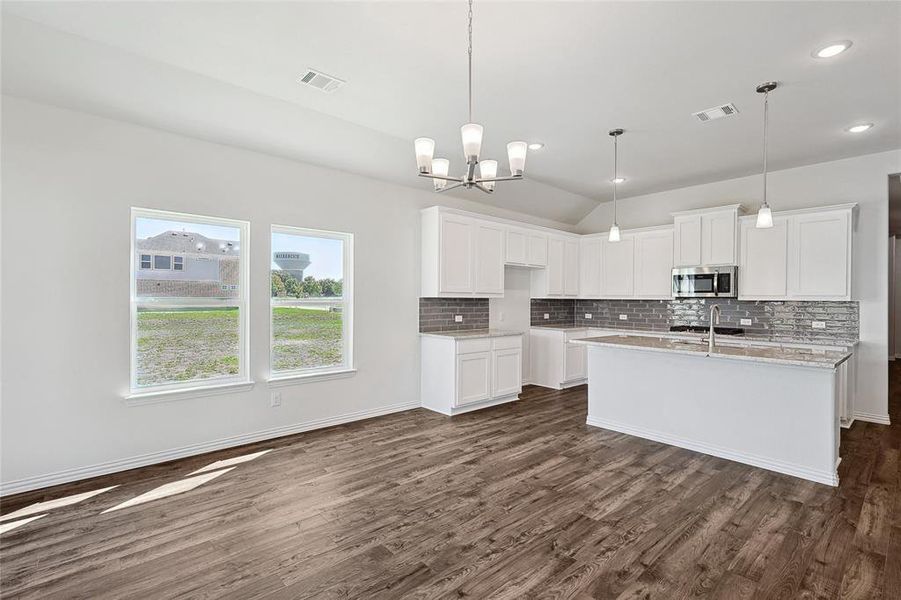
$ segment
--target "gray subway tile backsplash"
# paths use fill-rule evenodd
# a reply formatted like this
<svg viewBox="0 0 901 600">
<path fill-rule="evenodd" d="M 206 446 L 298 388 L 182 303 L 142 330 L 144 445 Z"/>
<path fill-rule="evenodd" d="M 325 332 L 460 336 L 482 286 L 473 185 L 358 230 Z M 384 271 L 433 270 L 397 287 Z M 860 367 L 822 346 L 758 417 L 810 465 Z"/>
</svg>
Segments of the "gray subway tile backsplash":
<svg viewBox="0 0 901 600">
<path fill-rule="evenodd" d="M 732 299 L 628 300 L 601 300 L 537 299 L 531 301 L 531 325 L 570 325 L 653 331 L 668 331 L 671 326 L 680 325 L 707 326 L 711 304 L 718 304 L 721 308 L 720 326 L 741 327 L 750 335 L 765 337 L 778 341 L 807 341 L 827 343 L 842 343 L 856 341 L 859 336 L 859 308 L 857 302 L 777 301 L 743 301 Z M 812 321 L 823 321 L 826 329 L 813 329 Z M 751 319 L 751 325 L 741 325 L 741 319 Z M 549 320 L 542 319 L 545 312 L 554 316 Z M 591 314 L 591 320 L 585 319 L 585 313 Z M 620 320 L 620 315 L 627 315 L 625 320 Z"/>
<path fill-rule="evenodd" d="M 489 299 L 459 298 L 420 298 L 419 331 L 423 333 L 441 331 L 459 331 L 489 328 Z M 454 320 L 457 315 L 463 316 L 463 322 L 459 323 Z"/>
</svg>

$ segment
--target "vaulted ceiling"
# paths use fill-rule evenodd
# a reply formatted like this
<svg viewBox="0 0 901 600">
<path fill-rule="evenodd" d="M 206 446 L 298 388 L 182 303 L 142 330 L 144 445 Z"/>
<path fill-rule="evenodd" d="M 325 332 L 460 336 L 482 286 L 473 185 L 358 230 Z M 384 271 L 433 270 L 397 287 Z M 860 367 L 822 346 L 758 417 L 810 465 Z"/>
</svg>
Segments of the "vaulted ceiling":
<svg viewBox="0 0 901 600">
<path fill-rule="evenodd" d="M 486 127 L 483 156 L 504 159 L 507 140 L 543 141 L 547 147 L 529 154 L 526 181 L 505 185 L 493 196 L 461 191 L 468 198 L 571 224 L 611 196 L 612 146 L 607 130 L 623 127 L 620 198 L 755 173 L 761 169 L 761 97 L 753 90 L 762 80 L 777 80 L 781 85 L 771 96 L 771 168 L 779 169 L 901 147 L 901 2 L 499 2 L 475 1 L 475 119 Z M 458 128 L 466 119 L 466 2 L 247 2 L 3 2 L 2 85 L 6 93 L 429 189 L 429 182 L 416 178 L 412 139 L 424 135 L 437 139 L 437 154 L 450 158 L 452 172 L 463 168 Z M 339 91 L 329 95 L 298 84 L 297 77 L 310 66 L 348 81 Z M 740 111 L 735 117 L 700 124 L 690 113 L 731 101 Z M 852 39 L 852 49 L 830 60 L 812 58 L 811 51 L 829 41 Z M 858 121 L 876 124 L 866 134 L 852 135 L 844 130 Z"/>
</svg>

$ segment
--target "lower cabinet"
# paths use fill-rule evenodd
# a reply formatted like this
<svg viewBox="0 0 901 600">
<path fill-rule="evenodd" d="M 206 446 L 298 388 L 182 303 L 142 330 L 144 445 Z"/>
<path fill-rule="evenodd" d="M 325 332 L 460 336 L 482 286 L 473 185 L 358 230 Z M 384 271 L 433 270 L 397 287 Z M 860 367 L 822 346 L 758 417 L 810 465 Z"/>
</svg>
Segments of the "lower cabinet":
<svg viewBox="0 0 901 600">
<path fill-rule="evenodd" d="M 449 416 L 518 399 L 522 384 L 522 338 L 521 334 L 496 337 L 471 338 L 437 334 L 423 334 L 421 338 L 421 401 L 423 407 Z"/>
<path fill-rule="evenodd" d="M 587 375 L 586 366 L 586 346 L 572 343 L 572 340 L 591 336 L 589 329 L 553 329 L 537 327 L 530 330 L 529 338 L 531 383 L 545 387 L 560 389 L 585 383 Z"/>
</svg>

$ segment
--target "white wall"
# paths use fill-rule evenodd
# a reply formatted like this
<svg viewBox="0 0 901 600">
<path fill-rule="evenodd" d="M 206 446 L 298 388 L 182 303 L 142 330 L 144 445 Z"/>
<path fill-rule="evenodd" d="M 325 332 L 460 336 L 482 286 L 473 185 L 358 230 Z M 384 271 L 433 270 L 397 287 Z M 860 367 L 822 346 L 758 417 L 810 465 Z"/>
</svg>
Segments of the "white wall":
<svg viewBox="0 0 901 600">
<path fill-rule="evenodd" d="M 505 266 L 505 289 L 504 298 L 489 298 L 489 327 L 499 329 L 523 332 L 523 353 L 522 378 L 523 382 L 530 382 L 529 339 L 528 334 L 530 327 L 531 270 L 519 267 Z"/>
<path fill-rule="evenodd" d="M 888 351 L 888 291 L 887 287 L 888 253 L 885 240 L 888 233 L 888 174 L 901 171 L 901 150 L 886 152 L 774 172 L 769 175 L 769 201 L 775 211 L 851 202 L 859 203 L 853 262 L 855 294 L 860 304 L 860 370 L 857 409 L 861 417 L 888 418 L 888 375 L 886 358 Z M 751 176 L 624 199 L 618 204 L 618 220 L 621 227 L 628 228 L 671 223 L 670 212 L 742 202 L 749 210 L 756 210 L 761 196 L 761 176 Z M 612 206 L 606 202 L 584 218 L 577 228 L 582 233 L 606 231 L 612 218 Z"/>
<path fill-rule="evenodd" d="M 347 418 L 419 406 L 419 209 L 438 203 L 525 221 L 523 215 L 383 182 L 4 96 L 2 110 L 2 358 L 2 479 L 4 493 L 210 449 L 267 435 L 271 436 Z M 251 391 L 131 408 L 121 401 L 129 383 L 129 207 L 156 208 L 251 221 L 251 373 L 257 384 Z M 355 233 L 355 358 L 358 371 L 355 377 L 283 388 L 283 406 L 268 407 L 269 268 L 268 239 L 271 222 Z M 567 229 L 561 224 L 531 218 L 535 223 Z"/>
</svg>

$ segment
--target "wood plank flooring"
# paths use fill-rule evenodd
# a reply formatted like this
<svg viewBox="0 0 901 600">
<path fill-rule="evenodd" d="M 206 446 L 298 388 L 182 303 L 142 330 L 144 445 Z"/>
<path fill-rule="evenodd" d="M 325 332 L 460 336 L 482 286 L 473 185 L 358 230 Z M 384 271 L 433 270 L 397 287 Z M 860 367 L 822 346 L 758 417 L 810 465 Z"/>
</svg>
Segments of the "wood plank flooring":
<svg viewBox="0 0 901 600">
<path fill-rule="evenodd" d="M 35 503 L 114 485 L 118 487 L 69 506 L 47 509 L 44 516 L 0 535 L 0 592 L 3 598 L 216 598 L 273 600 L 307 598 L 709 598 L 714 599 L 777 598 L 901 599 L 901 393 L 892 393 L 892 427 L 859 422 L 842 434 L 841 486 L 835 489 L 717 458 L 586 426 L 586 388 L 557 392 L 529 386 L 518 403 L 449 418 L 420 409 L 3 499 L 3 515 Z M 209 463 L 272 449 L 189 491 L 110 512 L 102 512 L 163 485 L 178 482 Z M 901 365 L 894 365 L 891 379 L 901 387 Z"/>
</svg>

